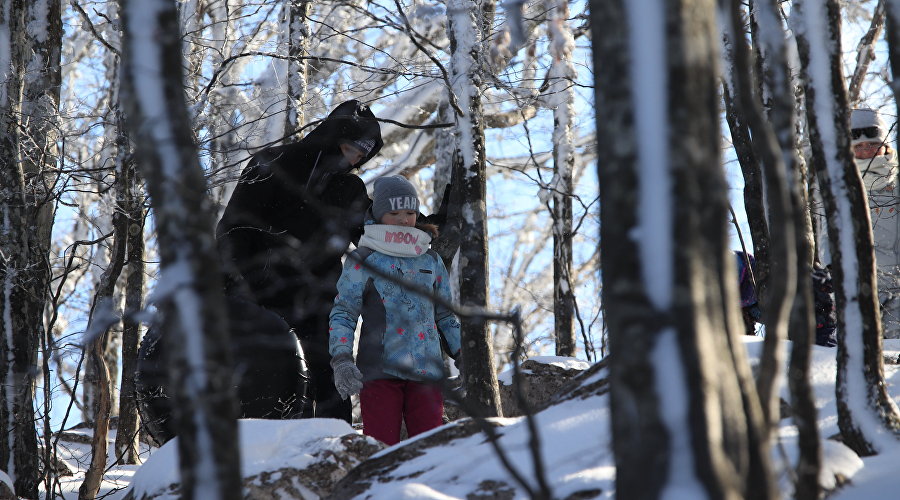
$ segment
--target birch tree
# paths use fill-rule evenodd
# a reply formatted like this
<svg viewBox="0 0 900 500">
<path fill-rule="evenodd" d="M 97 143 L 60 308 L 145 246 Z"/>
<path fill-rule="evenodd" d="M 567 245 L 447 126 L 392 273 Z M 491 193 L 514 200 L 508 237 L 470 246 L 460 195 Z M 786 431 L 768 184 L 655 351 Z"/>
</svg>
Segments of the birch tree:
<svg viewBox="0 0 900 500">
<path fill-rule="evenodd" d="M 0 46 L 4 47 L 0 53 L 0 67 L 5 77 L 0 83 L 0 163 L 4 170 L 0 178 L 0 257 L 0 276 L 2 280 L 0 306 L 3 341 L 0 345 L 0 388 L 3 404 L 0 408 L 0 428 L 5 439 L 0 442 L 0 461 L 5 471 L 14 482 L 16 493 L 23 496 L 36 495 L 36 482 L 33 487 L 28 476 L 32 474 L 33 460 L 27 460 L 28 452 L 36 456 L 36 438 L 28 421 L 20 418 L 33 413 L 29 406 L 30 382 L 28 372 L 30 358 L 27 326 L 20 312 L 26 301 L 21 283 L 26 271 L 27 251 L 24 232 L 25 210 L 25 183 L 20 160 L 18 124 L 21 110 L 24 34 L 24 7 L 21 1 L 5 0 L 0 6 Z"/>
<path fill-rule="evenodd" d="M 571 59 L 575 41 L 565 22 L 569 16 L 568 1 L 559 0 L 553 8 L 549 26 L 551 41 L 550 45 L 553 61 L 550 71 L 550 84 L 553 88 L 551 96 L 554 105 L 554 175 L 549 187 L 552 197 L 554 296 L 554 326 L 556 341 L 556 356 L 574 356 L 576 350 L 574 330 L 574 292 L 572 288 L 572 199 L 573 189 L 572 174 L 575 166 L 573 148 L 572 122 L 575 118 L 574 97 L 572 88 L 576 70 Z"/>
<path fill-rule="evenodd" d="M 0 298 L 0 330 L 4 333 L 0 348 L 1 397 L 0 424 L 5 438 L 0 445 L 0 463 L 13 480 L 18 496 L 36 498 L 39 479 L 37 443 L 33 398 L 39 340 L 43 336 L 42 317 L 47 297 L 49 271 L 46 265 L 54 206 L 54 179 L 48 173 L 48 166 L 54 166 L 58 157 L 55 132 L 59 99 L 59 84 L 61 33 L 59 3 L 49 2 L 41 7 L 13 0 L 0 5 L 0 56 L 0 70 L 3 74 L 0 91 L 0 163 L 5 170 L 0 183 L 0 275 L 2 290 Z"/>
<path fill-rule="evenodd" d="M 882 353 L 882 331 L 877 293 L 873 239 L 868 204 L 860 175 L 852 160 L 849 133 L 849 103 L 840 57 L 840 6 L 836 0 L 829 0 L 823 3 L 797 0 L 791 18 L 801 60 L 813 163 L 820 184 L 827 216 L 829 245 L 831 252 L 838 320 L 837 375 L 836 390 L 839 426 L 844 443 L 862 456 L 876 454 L 900 435 L 900 413 L 886 391 Z"/>
<path fill-rule="evenodd" d="M 604 304 L 609 325 L 611 429 L 616 465 L 616 496 L 623 498 L 659 498 L 671 493 L 693 498 L 774 498 L 762 412 L 738 337 L 742 330 L 737 312 L 736 280 L 726 244 L 727 190 L 718 152 L 717 49 L 713 2 L 647 1 L 636 2 L 606 1 L 590 2 L 594 45 L 601 214 L 601 233 Z"/>
<path fill-rule="evenodd" d="M 230 349 L 220 274 L 216 260 L 207 258 L 215 250 L 212 207 L 206 195 L 206 185 L 193 142 L 184 94 L 180 39 L 174 2 L 166 0 L 142 1 L 122 0 L 123 38 L 123 100 L 141 171 L 146 179 L 160 243 L 161 275 L 155 299 L 162 312 L 161 327 L 168 332 L 164 340 L 169 343 L 170 374 L 181 478 L 181 495 L 185 498 L 237 499 L 241 497 L 241 480 L 236 419 L 237 415 L 231 372 Z"/>
<path fill-rule="evenodd" d="M 287 92 L 284 135 L 291 136 L 304 122 L 303 108 L 306 97 L 308 83 L 307 78 L 307 58 L 309 51 L 311 34 L 311 27 L 308 19 L 311 9 L 311 2 L 307 0 L 285 0 L 283 7 L 284 25 L 281 32 L 286 34 L 287 56 Z"/>
<path fill-rule="evenodd" d="M 485 139 L 481 100 L 482 76 L 480 72 L 480 44 L 483 39 L 482 17 L 478 2 L 470 0 L 453 0 L 448 3 L 448 31 L 451 43 L 451 78 L 453 82 L 451 102 L 456 101 L 463 107 L 457 106 L 457 141 L 455 155 L 457 159 L 455 167 L 461 170 L 459 192 L 461 219 L 461 240 L 459 262 L 459 294 L 463 305 L 487 310 L 488 304 L 488 259 L 485 178 Z M 493 347 L 485 320 L 477 317 L 463 319 L 461 328 L 464 383 L 469 401 L 480 416 L 501 416 L 498 384 L 493 365 Z"/>
</svg>

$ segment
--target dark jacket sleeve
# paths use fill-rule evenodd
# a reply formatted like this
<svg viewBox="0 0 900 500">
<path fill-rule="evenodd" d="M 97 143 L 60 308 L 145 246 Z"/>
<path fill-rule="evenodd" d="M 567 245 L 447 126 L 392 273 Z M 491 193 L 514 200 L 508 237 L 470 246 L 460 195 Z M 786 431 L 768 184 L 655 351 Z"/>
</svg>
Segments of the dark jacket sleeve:
<svg viewBox="0 0 900 500">
<path fill-rule="evenodd" d="M 370 203 L 364 183 L 358 176 L 351 174 L 334 174 L 326 180 L 326 184 L 319 197 L 313 198 L 305 194 L 301 195 L 303 207 L 298 211 L 282 218 L 283 229 L 295 237 L 303 241 L 311 240 L 327 241 L 327 237 L 335 236 L 356 243 L 362 234 L 364 214 Z"/>
<path fill-rule="evenodd" d="M 242 227 L 249 227 L 267 229 L 272 225 L 270 214 L 280 212 L 283 196 L 275 192 L 278 186 L 271 167 L 268 163 L 260 162 L 255 158 L 245 167 L 217 227 L 217 237 L 221 237 L 231 229 Z"/>
</svg>

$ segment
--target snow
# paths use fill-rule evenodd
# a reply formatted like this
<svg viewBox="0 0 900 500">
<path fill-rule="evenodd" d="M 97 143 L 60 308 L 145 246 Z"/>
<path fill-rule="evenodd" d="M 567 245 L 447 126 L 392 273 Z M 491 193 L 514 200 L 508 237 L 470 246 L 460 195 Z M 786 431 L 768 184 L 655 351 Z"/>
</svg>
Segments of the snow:
<svg viewBox="0 0 900 500">
<path fill-rule="evenodd" d="M 682 359 L 677 338 L 678 332 L 673 328 L 666 328 L 659 334 L 659 338 L 650 355 L 654 366 L 655 387 L 657 388 L 660 405 L 667 410 L 662 413 L 662 422 L 669 429 L 670 445 L 673 457 L 669 462 L 668 476 L 673 479 L 669 481 L 662 495 L 663 500 L 686 499 L 698 499 L 707 498 L 706 490 L 695 475 L 695 465 L 691 442 L 692 433 L 684 431 L 690 428 L 689 402 L 691 398 L 688 392 L 683 366 L 678 363 L 672 363 L 671 359 Z"/>
<path fill-rule="evenodd" d="M 548 408 L 535 416 L 543 446 L 541 456 L 550 488 L 556 498 L 565 498 L 579 491 L 601 490 L 596 498 L 615 498 L 615 471 L 611 445 L 608 397 L 604 395 L 581 399 L 576 398 Z M 422 456 L 401 464 L 392 473 L 393 477 L 409 477 L 403 482 L 376 482 L 364 493 L 369 498 L 444 500 L 466 498 L 482 481 L 503 481 L 513 486 L 515 482 L 501 464 L 482 433 L 424 449 Z M 895 469 L 900 457 L 900 447 L 891 448 L 879 455 L 861 459 L 841 443 L 826 438 L 837 432 L 835 396 L 835 349 L 813 346 L 811 380 L 814 388 L 824 460 L 821 481 L 826 485 L 833 483 L 836 473 L 851 481 L 830 497 L 836 500 L 861 500 L 895 498 L 900 481 Z M 247 477 L 286 467 L 301 468 L 311 463 L 317 454 L 340 448 L 339 437 L 355 431 L 344 421 L 332 419 L 309 419 L 305 420 L 240 420 L 240 436 L 243 476 Z M 163 490 L 178 480 L 176 440 L 153 452 L 142 466 L 111 466 L 102 490 L 110 500 L 121 499 L 129 482 L 137 494 Z M 494 419 L 500 445 L 516 469 L 536 489 L 527 423 L 523 418 Z M 682 460 L 673 464 L 673 472 L 681 478 L 676 487 L 667 491 L 667 499 L 702 499 L 701 490 L 696 489 L 690 461 Z M 797 432 L 790 419 L 782 419 L 777 432 L 779 446 L 773 447 L 773 463 L 795 462 Z M 665 380 L 661 397 L 676 417 L 685 398 L 679 385 Z M 896 401 L 900 397 L 900 376 L 900 364 L 886 366 L 889 390 Z M 760 337 L 742 337 L 751 363 L 756 365 L 764 343 Z M 76 499 L 83 469 L 73 477 L 63 478 L 64 500 Z M 560 366 L 584 368 L 590 364 L 581 360 L 548 356 L 533 360 Z M 88 453 L 89 445 L 71 445 L 64 449 L 60 456 L 70 464 Z M 900 353 L 900 340 L 886 341 L 885 354 L 894 359 Z M 378 457 L 437 432 L 440 428 L 379 452 Z M 786 473 L 782 471 L 779 482 L 785 498 L 790 498 L 790 488 Z M 676 348 L 673 338 L 658 350 Z M 671 365 L 672 354 L 668 353 L 660 363 Z M 598 372 L 587 384 L 607 375 L 603 372 Z M 524 491 L 518 488 L 515 498 L 526 498 Z M 787 387 L 782 383 L 781 396 L 787 398 Z"/>
<path fill-rule="evenodd" d="M 853 478 L 853 486 L 832 496 L 830 500 L 848 500 L 886 498 L 896 497 L 898 488 L 896 471 L 898 461 L 900 461 L 900 448 L 894 447 L 879 455 L 865 459 L 865 464 Z"/>
<path fill-rule="evenodd" d="M 352 433 L 353 429 L 343 420 L 331 419 L 285 420 L 286 421 L 245 419 L 240 421 L 241 466 L 244 477 L 253 476 L 265 471 L 273 471 L 287 466 L 301 468 L 313 461 L 313 453 L 323 451 L 323 439 L 327 449 L 328 439 L 332 436 L 339 436 Z M 135 475 L 132 486 L 137 495 L 158 491 L 161 487 L 179 482 L 177 441 L 177 437 L 155 452 L 143 465 Z"/>
<path fill-rule="evenodd" d="M 473 133 L 474 126 L 472 112 L 470 108 L 472 93 L 477 91 L 473 81 L 476 63 L 474 57 L 476 50 L 476 40 L 480 40 L 479 31 L 467 0 L 448 0 L 447 5 L 448 14 L 452 19 L 451 25 L 456 43 L 456 49 L 453 54 L 450 66 L 452 74 L 452 91 L 456 97 L 457 101 L 466 114 L 458 119 L 460 123 L 458 127 L 459 139 L 457 143 L 462 155 L 463 163 L 466 167 L 465 174 L 466 178 L 471 178 L 477 174 L 471 166 L 475 164 L 474 138 Z M 464 215 L 464 220 L 471 225 L 477 221 L 472 213 Z"/>
<path fill-rule="evenodd" d="M 666 32 L 664 3 L 659 0 L 635 0 L 626 4 L 630 45 L 633 49 L 630 73 L 634 94 L 642 97 L 633 100 L 637 135 L 642 144 L 668 145 L 668 123 L 666 42 L 664 37 Z M 636 232 L 632 236 L 638 244 L 646 293 L 654 306 L 661 310 L 666 310 L 672 299 L 673 274 L 672 263 L 667 257 L 672 255 L 672 198 L 668 159 L 664 156 L 668 147 L 639 147 L 635 144 L 637 151 L 640 212 Z"/>
<path fill-rule="evenodd" d="M 14 491 L 14 485 L 13 481 L 6 473 L 1 470 L 0 471 L 0 483 L 4 484 L 8 487 L 10 491 Z"/>
</svg>

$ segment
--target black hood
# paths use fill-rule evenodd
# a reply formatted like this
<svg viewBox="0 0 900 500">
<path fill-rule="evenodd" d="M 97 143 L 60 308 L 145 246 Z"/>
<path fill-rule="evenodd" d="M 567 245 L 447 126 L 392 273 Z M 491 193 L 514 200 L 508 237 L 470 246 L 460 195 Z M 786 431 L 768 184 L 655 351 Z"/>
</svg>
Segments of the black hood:
<svg viewBox="0 0 900 500">
<path fill-rule="evenodd" d="M 340 104 L 308 134 L 300 142 L 306 145 L 315 146 L 323 150 L 337 150 L 341 141 L 374 141 L 374 145 L 363 160 L 355 167 L 360 167 L 377 154 L 383 146 L 383 142 L 379 124 L 375 116 L 367 105 L 355 100 L 350 100 Z"/>
</svg>

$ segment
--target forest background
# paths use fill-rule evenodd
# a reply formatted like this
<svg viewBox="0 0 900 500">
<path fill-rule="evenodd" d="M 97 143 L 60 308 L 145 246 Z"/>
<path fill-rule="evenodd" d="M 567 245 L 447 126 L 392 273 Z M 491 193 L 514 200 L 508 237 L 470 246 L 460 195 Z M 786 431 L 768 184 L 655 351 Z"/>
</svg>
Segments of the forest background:
<svg viewBox="0 0 900 500">
<path fill-rule="evenodd" d="M 597 71 L 600 11 L 588 13 L 588 2 L 306 2 L 187 1 L 183 2 L 70 2 L 5 0 L 1 24 L 5 37 L 0 62 L 7 69 L 2 95 L 4 184 L 3 294 L 4 427 L 10 437 L 0 457 L 12 469 L 24 470 L 13 451 L 26 422 L 36 422 L 44 434 L 77 421 L 94 422 L 99 407 L 118 414 L 128 387 L 137 341 L 157 305 L 171 303 L 171 287 L 160 287 L 160 263 L 168 261 L 162 241 L 179 235 L 176 226 L 201 228 L 184 239 L 209 258 L 204 234 L 223 207 L 247 157 L 259 148 L 297 138 L 339 102 L 356 98 L 370 105 L 382 122 L 386 148 L 361 175 L 367 180 L 392 172 L 412 177 L 433 211 L 450 182 L 452 215 L 460 222 L 459 298 L 465 305 L 496 313 L 501 322 L 469 318 L 467 336 L 485 338 L 487 361 L 479 365 L 494 375 L 515 359 L 552 352 L 597 361 L 609 352 L 601 301 L 597 152 L 618 142 L 652 142 L 653 134 L 634 134 L 605 102 L 598 81 L 631 79 L 637 96 L 643 82 L 622 66 Z M 729 172 L 731 204 L 740 222 L 747 221 L 745 240 L 761 260 L 761 280 L 764 284 L 769 248 L 764 181 L 751 137 L 747 106 L 734 84 L 760 69 L 722 49 L 720 86 L 704 89 L 716 96 L 717 110 L 714 168 Z M 838 52 L 849 107 L 864 103 L 896 121 L 884 27 L 890 2 L 828 2 L 831 26 L 844 26 Z M 801 159 L 815 155 L 815 125 L 807 124 L 804 94 L 813 78 L 796 71 L 789 113 L 797 118 L 795 150 Z M 158 81 L 135 79 L 135 69 L 157 57 L 170 64 L 157 72 L 159 88 L 178 88 L 185 100 L 180 111 L 142 91 Z M 152 122 L 162 117 L 171 122 L 172 137 L 190 137 L 173 155 L 154 141 Z M 773 2 L 782 39 L 799 2 Z M 760 55 L 765 44 L 749 15 L 739 27 Z M 470 392 L 487 408 L 496 407 L 496 388 Z M 188 192 L 203 196 L 179 205 Z M 826 212 L 810 205 L 813 216 Z M 685 10 L 690 2 L 671 2 Z M 192 269 L 210 272 L 195 262 Z"/>
</svg>

